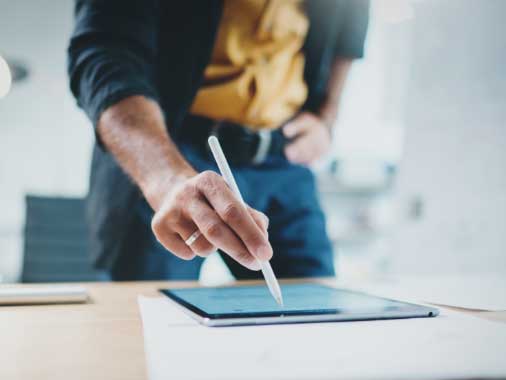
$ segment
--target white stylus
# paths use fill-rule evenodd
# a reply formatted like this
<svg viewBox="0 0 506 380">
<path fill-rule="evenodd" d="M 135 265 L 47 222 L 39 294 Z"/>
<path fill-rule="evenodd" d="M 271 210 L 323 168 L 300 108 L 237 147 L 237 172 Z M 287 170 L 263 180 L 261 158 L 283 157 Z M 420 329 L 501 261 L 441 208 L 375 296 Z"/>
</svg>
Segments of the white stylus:
<svg viewBox="0 0 506 380">
<path fill-rule="evenodd" d="M 219 169 L 225 181 L 240 201 L 245 204 L 227 161 L 217 137 L 211 136 L 208 140 L 209 146 Z M 264 278 L 273 297 L 279 305 L 283 306 L 283 300 L 280 287 L 270 264 L 268 261 L 259 261 Z"/>
</svg>

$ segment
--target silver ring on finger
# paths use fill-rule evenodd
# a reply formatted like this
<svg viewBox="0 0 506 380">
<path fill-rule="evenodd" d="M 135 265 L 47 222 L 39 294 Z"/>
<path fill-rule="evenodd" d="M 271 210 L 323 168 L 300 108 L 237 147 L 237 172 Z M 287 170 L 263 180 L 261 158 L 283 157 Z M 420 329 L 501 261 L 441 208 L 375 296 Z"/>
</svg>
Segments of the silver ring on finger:
<svg viewBox="0 0 506 380">
<path fill-rule="evenodd" d="M 185 243 L 187 246 L 191 246 L 202 234 L 199 230 L 195 230 L 185 241 Z"/>
</svg>

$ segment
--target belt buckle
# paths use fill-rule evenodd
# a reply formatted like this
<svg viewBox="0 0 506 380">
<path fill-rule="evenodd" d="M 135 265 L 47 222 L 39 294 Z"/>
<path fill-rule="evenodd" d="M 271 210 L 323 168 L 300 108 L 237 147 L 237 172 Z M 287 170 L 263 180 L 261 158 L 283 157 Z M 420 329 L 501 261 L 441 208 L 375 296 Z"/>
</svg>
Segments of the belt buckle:
<svg viewBox="0 0 506 380">
<path fill-rule="evenodd" d="M 256 133 L 258 139 L 258 144 L 256 149 L 256 153 L 254 155 L 252 159 L 252 163 L 256 165 L 262 164 L 266 159 L 270 149 L 272 140 L 272 132 L 269 130 L 261 130 Z"/>
<path fill-rule="evenodd" d="M 271 145 L 272 139 L 272 132 L 269 130 L 265 130 L 255 131 L 245 126 L 241 126 L 237 126 L 243 128 L 244 132 L 256 136 L 258 140 L 258 143 L 256 147 L 256 150 L 251 159 L 251 163 L 255 165 L 262 164 L 266 159 L 268 155 Z M 224 124 L 224 120 L 218 120 L 211 126 L 210 135 L 214 136 L 219 139 L 220 131 Z"/>
</svg>

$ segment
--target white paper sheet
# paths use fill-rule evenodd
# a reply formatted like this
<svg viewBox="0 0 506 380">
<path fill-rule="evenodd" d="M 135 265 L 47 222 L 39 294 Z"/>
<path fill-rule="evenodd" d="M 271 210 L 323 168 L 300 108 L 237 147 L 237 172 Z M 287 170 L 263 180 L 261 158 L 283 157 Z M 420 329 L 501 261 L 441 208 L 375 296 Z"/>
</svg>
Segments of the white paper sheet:
<svg viewBox="0 0 506 380">
<path fill-rule="evenodd" d="M 172 379 L 337 379 L 457 379 L 496 377 L 506 377 L 506 325 L 453 313 L 434 318 L 361 322 L 211 328 L 199 325 L 186 315 L 168 299 L 139 297 L 139 302 L 143 323 L 148 369 L 151 380 Z"/>
<path fill-rule="evenodd" d="M 337 284 L 361 289 L 370 293 L 381 295 L 388 297 L 449 306 L 478 310 L 497 311 L 506 310 L 506 276 L 486 274 L 487 275 L 463 275 L 401 276 L 369 281 L 345 280 Z"/>
</svg>

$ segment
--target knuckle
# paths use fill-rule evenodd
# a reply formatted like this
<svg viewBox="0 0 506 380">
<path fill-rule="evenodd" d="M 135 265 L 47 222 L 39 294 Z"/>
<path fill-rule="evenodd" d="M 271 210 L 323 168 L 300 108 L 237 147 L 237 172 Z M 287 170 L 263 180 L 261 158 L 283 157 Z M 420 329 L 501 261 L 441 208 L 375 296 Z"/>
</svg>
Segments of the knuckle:
<svg viewBox="0 0 506 380">
<path fill-rule="evenodd" d="M 210 237 L 211 239 L 215 239 L 219 238 L 222 234 L 223 232 L 222 228 L 221 223 L 217 222 L 212 222 L 207 224 L 204 230 L 205 231 L 205 235 Z"/>
<path fill-rule="evenodd" d="M 189 184 L 182 188 L 179 192 L 174 199 L 169 208 L 169 211 L 172 215 L 172 220 L 178 223 L 181 222 L 188 213 L 191 212 L 198 202 L 199 198 L 199 192 L 195 184 Z"/>
<path fill-rule="evenodd" d="M 185 205 L 185 208 L 187 212 L 194 220 L 203 218 L 205 215 L 202 208 L 202 205 L 199 198 L 195 197 L 187 201 Z"/>
<path fill-rule="evenodd" d="M 153 231 L 165 230 L 171 226 L 176 225 L 183 219 L 182 209 L 175 202 L 171 202 L 166 204 L 159 210 L 155 214 L 152 220 L 151 224 Z"/>
<path fill-rule="evenodd" d="M 154 233 L 156 236 L 160 235 L 160 234 L 162 230 L 162 219 L 160 216 L 160 214 L 156 213 L 158 214 L 155 214 L 151 221 L 151 228 Z"/>
<path fill-rule="evenodd" d="M 194 198 L 198 195 L 198 191 L 197 187 L 194 183 L 190 182 L 188 182 L 180 188 L 176 195 L 173 203 L 172 206 L 177 208 L 184 207 L 184 206 L 189 200 Z"/>
<path fill-rule="evenodd" d="M 193 182 L 188 182 L 183 189 L 183 192 L 186 197 L 189 198 L 197 196 L 199 194 L 199 190 L 197 184 Z"/>
<path fill-rule="evenodd" d="M 173 208 L 177 206 L 175 205 L 183 204 L 187 196 L 188 192 L 183 189 L 185 188 L 181 188 L 174 196 L 171 200 L 168 207 L 171 208 Z"/>
<path fill-rule="evenodd" d="M 256 248 L 262 245 L 263 243 L 263 238 L 257 234 L 249 234 L 245 237 L 244 241 L 248 247 L 252 248 Z"/>
<path fill-rule="evenodd" d="M 198 186 L 204 189 L 211 189 L 215 187 L 217 182 L 217 178 L 219 177 L 216 173 L 210 170 L 207 170 L 198 175 L 198 181 L 197 179 Z"/>
<path fill-rule="evenodd" d="M 176 225 L 180 225 L 183 223 L 184 219 L 181 208 L 175 208 L 167 212 L 167 222 L 170 224 Z"/>
<path fill-rule="evenodd" d="M 267 228 L 267 223 L 268 225 L 267 219 L 262 213 L 254 211 L 252 214 L 252 216 L 257 224 L 262 228 L 265 229 Z"/>
<path fill-rule="evenodd" d="M 249 252 L 245 251 L 240 251 L 242 252 L 238 252 L 236 256 L 236 260 L 246 265 L 250 265 L 254 263 L 255 259 Z"/>
<path fill-rule="evenodd" d="M 222 212 L 222 216 L 225 222 L 229 224 L 237 222 L 241 219 L 242 215 L 242 211 L 240 207 L 236 204 L 231 203 L 229 204 L 228 204 L 224 207 Z"/>
<path fill-rule="evenodd" d="M 263 213 L 257 210 L 254 210 L 253 208 L 253 213 L 255 216 L 255 217 L 264 222 L 266 222 L 268 219 L 268 217 Z"/>
</svg>

